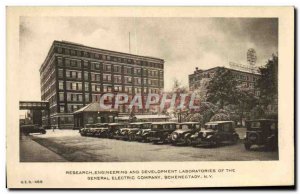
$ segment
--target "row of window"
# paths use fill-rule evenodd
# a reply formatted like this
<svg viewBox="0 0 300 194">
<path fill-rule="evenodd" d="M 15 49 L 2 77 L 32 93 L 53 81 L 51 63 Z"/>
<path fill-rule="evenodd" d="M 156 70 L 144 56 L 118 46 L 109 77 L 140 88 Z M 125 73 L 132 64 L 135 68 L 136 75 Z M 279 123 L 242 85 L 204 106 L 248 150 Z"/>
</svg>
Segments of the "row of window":
<svg viewBox="0 0 300 194">
<path fill-rule="evenodd" d="M 107 55 L 96 53 L 83 51 L 65 48 L 59 47 L 57 47 L 57 53 L 73 56 L 83 57 L 96 59 L 101 60 L 111 61 L 115 62 L 131 64 L 137 64 L 137 65 L 153 67 L 158 68 L 163 68 L 163 64 L 155 63 L 147 61 L 130 59 L 128 58 L 124 58 L 115 56 Z"/>
<path fill-rule="evenodd" d="M 103 92 L 123 92 L 122 87 L 121 85 L 115 85 L 113 91 L 113 87 L 110 85 L 103 85 Z M 67 84 L 67 90 L 82 91 L 82 83 L 72 82 L 66 82 Z M 92 83 L 91 86 L 91 91 L 96 92 L 101 92 L 101 84 Z M 125 86 L 124 88 L 124 92 L 128 93 L 132 93 L 132 87 L 128 86 Z M 159 93 L 159 89 L 153 88 L 149 88 L 149 92 L 152 93 Z M 134 87 L 135 89 L 134 88 L 135 93 L 141 93 L 142 91 L 142 88 L 138 87 Z M 62 90 L 64 89 L 63 81 L 59 81 L 59 89 Z M 89 91 L 89 84 L 87 83 L 84 84 L 84 89 L 85 91 Z M 145 93 L 147 93 L 147 88 L 144 88 L 143 91 Z"/>
<path fill-rule="evenodd" d="M 189 77 L 190 82 L 202 80 L 200 79 L 204 78 L 212 78 L 214 75 L 214 73 L 203 73 L 195 75 Z M 256 82 L 257 81 L 257 77 L 250 75 L 246 75 L 238 73 L 234 73 L 233 76 L 237 79 L 241 80 L 250 81 Z"/>
<path fill-rule="evenodd" d="M 124 67 L 124 74 L 133 75 L 131 74 L 138 75 L 142 75 L 142 71 L 143 73 L 143 75 L 146 76 L 146 75 L 154 77 L 159 77 L 157 76 L 163 77 L 163 71 L 151 70 L 138 68 L 128 67 Z M 104 64 L 103 67 L 103 71 L 106 72 L 122 73 L 122 66 L 118 65 Z M 65 61 L 65 65 L 67 68 L 70 67 L 80 69 L 81 67 L 81 60 L 74 59 L 70 59 L 66 58 Z M 101 70 L 101 68 L 100 63 L 95 62 L 91 62 L 91 69 L 94 70 Z M 57 61 L 58 67 L 64 67 L 63 60 L 63 58 L 59 57 L 58 56 Z M 88 68 L 89 66 L 88 60 L 83 62 L 84 68 Z"/>
</svg>

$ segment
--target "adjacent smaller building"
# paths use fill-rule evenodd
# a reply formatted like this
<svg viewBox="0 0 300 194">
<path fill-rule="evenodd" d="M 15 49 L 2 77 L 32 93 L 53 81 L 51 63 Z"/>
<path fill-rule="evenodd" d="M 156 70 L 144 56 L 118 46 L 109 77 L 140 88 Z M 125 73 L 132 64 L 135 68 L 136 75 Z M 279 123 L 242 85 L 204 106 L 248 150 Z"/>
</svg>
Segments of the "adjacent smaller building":
<svg viewBox="0 0 300 194">
<path fill-rule="evenodd" d="M 205 70 L 202 70 L 198 68 L 195 69 L 194 73 L 189 75 L 189 89 L 192 90 L 196 90 L 196 89 L 200 90 L 202 100 L 206 100 L 207 88 L 208 85 L 210 81 L 215 75 L 218 69 L 223 68 L 230 70 L 238 82 L 238 87 L 242 90 L 247 90 L 251 92 L 256 96 L 257 96 L 261 95 L 259 91 L 255 89 L 255 86 L 256 82 L 260 76 L 260 74 L 237 70 L 224 67 L 216 67 Z"/>
<path fill-rule="evenodd" d="M 118 115 L 119 111 L 118 111 L 114 109 L 101 109 L 99 103 L 97 102 L 89 104 L 88 105 L 78 110 L 73 113 L 74 117 L 74 129 L 78 129 L 83 128 L 86 124 L 105 123 L 111 123 L 115 122 L 115 119 Z"/>
</svg>

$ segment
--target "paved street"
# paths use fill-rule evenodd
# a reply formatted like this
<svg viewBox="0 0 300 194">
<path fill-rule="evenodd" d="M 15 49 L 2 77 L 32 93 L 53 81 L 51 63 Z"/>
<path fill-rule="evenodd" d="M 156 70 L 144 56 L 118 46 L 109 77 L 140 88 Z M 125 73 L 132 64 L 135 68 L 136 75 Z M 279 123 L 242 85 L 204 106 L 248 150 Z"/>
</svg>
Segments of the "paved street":
<svg viewBox="0 0 300 194">
<path fill-rule="evenodd" d="M 57 130 L 53 131 L 47 131 L 46 135 L 35 134 L 31 137 L 34 141 L 47 148 L 58 155 L 69 161 L 78 162 L 127 162 L 150 161 L 239 161 L 262 160 L 274 160 L 278 159 L 278 152 L 266 152 L 258 148 L 252 151 L 246 151 L 241 140 L 237 145 L 226 145 L 215 148 L 195 147 L 165 145 L 154 145 L 150 143 L 129 142 L 120 140 L 96 138 L 92 137 L 81 137 L 78 131 L 68 130 Z M 244 129 L 238 130 L 240 137 L 243 137 Z"/>
</svg>

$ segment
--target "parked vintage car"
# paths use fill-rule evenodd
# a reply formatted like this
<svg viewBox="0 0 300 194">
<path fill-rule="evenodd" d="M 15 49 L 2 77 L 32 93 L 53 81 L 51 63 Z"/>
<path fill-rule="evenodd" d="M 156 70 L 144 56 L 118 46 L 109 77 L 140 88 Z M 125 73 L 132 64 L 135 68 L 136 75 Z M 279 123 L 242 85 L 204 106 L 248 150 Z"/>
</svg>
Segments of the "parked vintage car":
<svg viewBox="0 0 300 194">
<path fill-rule="evenodd" d="M 154 143 L 167 143 L 171 140 L 170 139 L 169 137 L 172 132 L 176 130 L 176 123 L 174 122 L 155 122 L 151 124 L 151 129 L 147 138 L 150 141 Z"/>
<path fill-rule="evenodd" d="M 93 136 L 94 134 L 94 128 L 96 128 L 96 125 L 94 124 L 86 124 L 84 128 L 80 129 L 79 132 L 81 135 L 82 136 Z"/>
<path fill-rule="evenodd" d="M 46 134 L 46 130 L 41 126 L 32 124 L 30 125 L 21 125 L 20 128 L 20 132 L 24 134 L 25 135 L 29 135 L 31 133 L 37 133 Z"/>
<path fill-rule="evenodd" d="M 124 123 L 111 123 L 109 124 L 108 125 L 107 131 L 106 129 L 104 132 L 104 134 L 105 132 L 108 138 L 113 138 L 118 136 L 119 130 L 119 129 L 124 128 L 128 125 Z"/>
<path fill-rule="evenodd" d="M 123 131 L 121 131 L 122 136 L 119 138 L 126 140 L 133 141 L 141 139 L 138 137 L 142 137 L 139 132 L 140 132 L 144 131 L 148 129 L 150 130 L 151 128 L 151 123 L 149 122 L 136 122 L 134 123 L 130 123 L 127 128 L 119 129 Z M 139 134 L 137 135 L 138 132 Z"/>
<path fill-rule="evenodd" d="M 107 134 L 103 132 L 108 129 L 108 123 L 96 123 L 95 126 L 94 130 L 93 128 L 94 132 L 94 136 L 97 137 L 107 137 Z"/>
<path fill-rule="evenodd" d="M 233 121 L 213 121 L 215 122 L 210 122 L 206 123 L 204 127 L 201 131 L 197 132 L 190 137 L 191 141 L 191 144 L 195 146 L 200 145 L 204 145 L 217 146 L 221 144 L 222 143 L 237 143 L 239 139 L 239 137 L 235 130 Z"/>
<path fill-rule="evenodd" d="M 127 126 L 126 127 L 118 129 L 115 133 L 114 135 L 114 139 L 122 140 L 126 140 L 127 138 L 127 132 L 129 129 Z"/>
<path fill-rule="evenodd" d="M 278 149 L 278 122 L 277 120 L 265 119 L 261 119 L 257 120 L 252 120 L 246 121 L 246 125 L 247 129 L 244 143 L 246 150 L 250 150 L 252 145 L 264 146 L 267 149 L 271 150 Z"/>
<path fill-rule="evenodd" d="M 198 132 L 201 130 L 201 126 L 199 122 L 182 122 L 184 123 L 179 123 L 176 125 L 176 129 L 175 131 L 171 133 L 170 138 L 171 143 L 174 145 L 183 144 L 187 145 L 191 145 L 191 141 L 190 136 L 196 132 Z"/>
</svg>

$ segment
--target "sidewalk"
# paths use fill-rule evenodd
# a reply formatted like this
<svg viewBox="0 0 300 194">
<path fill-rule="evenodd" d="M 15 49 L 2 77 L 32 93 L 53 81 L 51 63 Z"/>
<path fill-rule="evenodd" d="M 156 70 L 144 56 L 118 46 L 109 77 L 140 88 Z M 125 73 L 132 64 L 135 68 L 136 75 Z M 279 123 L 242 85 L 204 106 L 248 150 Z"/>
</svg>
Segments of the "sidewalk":
<svg viewBox="0 0 300 194">
<path fill-rule="evenodd" d="M 20 162 L 66 162 L 68 161 L 57 154 L 41 145 L 34 141 L 28 136 L 22 136 L 22 140 L 20 140 Z"/>
</svg>

